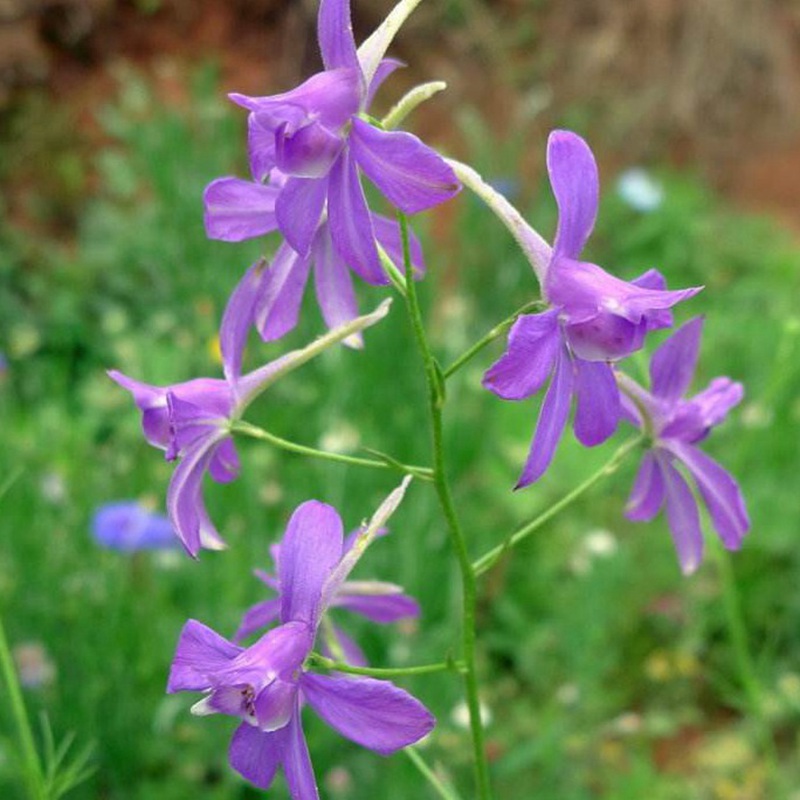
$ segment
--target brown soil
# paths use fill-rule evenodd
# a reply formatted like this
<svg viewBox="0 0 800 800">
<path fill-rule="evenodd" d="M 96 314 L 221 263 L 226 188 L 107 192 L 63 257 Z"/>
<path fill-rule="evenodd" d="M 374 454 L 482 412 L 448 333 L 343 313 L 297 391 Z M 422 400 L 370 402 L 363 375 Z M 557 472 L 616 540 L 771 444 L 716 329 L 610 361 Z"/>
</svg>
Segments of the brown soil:
<svg viewBox="0 0 800 800">
<path fill-rule="evenodd" d="M 536 47 L 521 48 L 514 38 L 529 20 L 529 6 L 517 0 L 469 0 L 467 20 L 449 20 L 435 4 L 420 6 L 394 51 L 409 57 L 407 41 L 415 41 L 413 60 L 424 79 L 444 78 L 450 86 L 449 97 L 435 104 L 438 109 L 420 117 L 425 136 L 453 141 L 449 115 L 466 102 L 480 109 L 491 131 L 502 137 L 525 116 L 520 110 L 537 101 L 543 108 L 530 130 L 562 122 L 564 107 L 573 102 L 593 110 L 597 137 L 610 152 L 624 153 L 626 160 L 650 158 L 653 148 L 698 167 L 746 209 L 772 213 L 800 232 L 800 148 L 794 99 L 800 80 L 800 21 L 796 6 L 777 0 L 710 0 L 702 4 L 680 0 L 648 0 L 633 7 L 625 0 L 580 4 L 546 3 L 529 35 Z M 192 65 L 213 59 L 220 66 L 222 89 L 261 94 L 289 86 L 318 67 L 314 30 L 315 0 L 0 0 L 0 109 L 31 85 L 46 86 L 54 102 L 69 105 L 83 140 L 96 138 L 95 110 L 117 92 L 112 66 L 125 61 L 152 75 L 160 93 L 170 101 L 183 101 L 186 79 Z M 364 35 L 392 5 L 391 0 L 355 4 L 357 34 Z M 731 25 L 729 14 L 741 20 L 745 10 L 754 33 L 748 37 L 743 25 Z M 415 76 L 408 70 L 398 81 L 411 84 Z M 705 50 L 714 68 L 709 76 Z"/>
</svg>

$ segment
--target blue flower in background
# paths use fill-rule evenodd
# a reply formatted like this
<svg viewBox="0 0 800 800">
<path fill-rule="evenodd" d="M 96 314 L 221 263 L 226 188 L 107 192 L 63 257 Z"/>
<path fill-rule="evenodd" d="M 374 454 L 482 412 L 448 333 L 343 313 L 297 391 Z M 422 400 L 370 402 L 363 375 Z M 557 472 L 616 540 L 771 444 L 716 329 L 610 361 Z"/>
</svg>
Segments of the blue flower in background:
<svg viewBox="0 0 800 800">
<path fill-rule="evenodd" d="M 618 178 L 616 188 L 618 194 L 623 201 L 635 210 L 644 213 L 655 211 L 662 203 L 664 199 L 664 191 L 660 182 L 644 169 L 637 167 L 624 171 Z"/>
<path fill-rule="evenodd" d="M 92 532 L 98 543 L 107 548 L 128 552 L 139 550 L 170 549 L 178 547 L 179 541 L 170 522 L 166 516 L 151 511 L 136 501 L 122 501 L 103 505 L 95 512 L 92 522 Z"/>
</svg>

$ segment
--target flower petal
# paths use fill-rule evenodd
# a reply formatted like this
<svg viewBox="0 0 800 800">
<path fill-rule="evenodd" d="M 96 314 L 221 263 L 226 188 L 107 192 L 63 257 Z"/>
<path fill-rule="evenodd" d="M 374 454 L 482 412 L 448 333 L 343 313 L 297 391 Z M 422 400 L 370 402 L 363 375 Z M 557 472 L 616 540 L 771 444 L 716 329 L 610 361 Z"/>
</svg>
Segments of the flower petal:
<svg viewBox="0 0 800 800">
<path fill-rule="evenodd" d="M 740 548 L 744 536 L 750 528 L 750 522 L 744 499 L 736 480 L 719 464 L 700 450 L 688 444 L 677 441 L 670 441 L 665 445 L 683 463 L 693 476 L 702 497 L 707 507 L 715 528 L 728 549 L 736 550 Z"/>
<path fill-rule="evenodd" d="M 553 262 L 558 266 L 548 271 L 546 281 L 546 293 L 552 303 L 563 307 L 572 324 L 594 319 L 599 313 L 611 314 L 634 323 L 653 318 L 654 313 L 667 309 L 696 295 L 703 287 L 666 291 L 644 288 L 615 277 L 597 265 L 564 257 L 560 257 Z"/>
<path fill-rule="evenodd" d="M 296 709 L 286 729 L 287 735 L 283 758 L 283 767 L 292 800 L 318 800 L 319 796 L 314 774 L 301 724 L 300 701 L 298 696 Z"/>
<path fill-rule="evenodd" d="M 522 488 L 538 480 L 544 473 L 551 462 L 569 416 L 574 380 L 572 360 L 563 345 L 557 357 L 552 380 L 542 405 L 528 458 L 515 488 Z"/>
<path fill-rule="evenodd" d="M 340 733 L 358 744 L 386 755 L 414 743 L 429 733 L 435 725 L 435 718 L 419 701 L 390 682 L 368 678 L 343 677 L 302 673 L 301 686 L 304 697 L 322 719 Z"/>
<path fill-rule="evenodd" d="M 677 552 L 682 571 L 686 575 L 693 573 L 699 566 L 702 560 L 704 547 L 697 505 L 690 488 L 682 476 L 669 461 L 668 457 L 658 459 L 664 481 L 667 519 Z"/>
<path fill-rule="evenodd" d="M 283 680 L 278 678 L 262 689 L 256 696 L 254 703 L 255 713 L 258 726 L 262 731 L 269 732 L 277 730 L 287 725 L 296 707 L 298 686 L 294 680 Z"/>
<path fill-rule="evenodd" d="M 558 327 L 558 310 L 552 310 L 540 314 L 519 316 L 509 332 L 507 349 L 503 356 L 488 369 L 483 378 L 482 386 L 505 400 L 522 400 L 538 392 L 552 373 L 561 345 L 561 338 Z"/>
<path fill-rule="evenodd" d="M 219 483 L 230 483 L 238 477 L 240 470 L 240 461 L 232 438 L 225 438 L 215 450 L 209 464 L 209 471 L 213 479 Z"/>
<path fill-rule="evenodd" d="M 599 204 L 599 180 L 596 162 L 588 144 L 579 136 L 566 130 L 556 130 L 550 134 L 547 147 L 547 168 L 559 211 L 558 225 L 554 243 L 554 261 L 561 257 L 577 259 L 593 229 Z"/>
<path fill-rule="evenodd" d="M 240 377 L 243 355 L 250 327 L 253 322 L 255 303 L 259 295 L 266 265 L 263 260 L 259 260 L 249 268 L 231 294 L 225 309 L 219 331 L 219 340 L 225 378 L 234 389 L 237 382 Z"/>
<path fill-rule="evenodd" d="M 276 130 L 276 162 L 278 169 L 287 175 L 303 178 L 317 179 L 326 176 L 344 146 L 344 140 L 317 121 L 313 121 L 296 129 L 291 129 L 286 123 Z"/>
<path fill-rule="evenodd" d="M 282 541 L 278 572 L 281 596 L 281 620 L 285 622 L 297 620 L 304 622 L 315 630 L 321 611 L 321 597 L 323 586 L 342 557 L 344 536 L 341 519 L 333 507 L 317 501 L 309 501 L 299 506 L 292 515 Z"/>
<path fill-rule="evenodd" d="M 461 187 L 457 177 L 445 160 L 413 134 L 401 131 L 383 131 L 358 118 L 353 118 L 350 138 L 350 145 L 353 156 L 361 168 L 392 204 L 407 214 L 414 214 L 444 202 L 457 194 Z"/>
<path fill-rule="evenodd" d="M 657 269 L 650 269 L 638 277 L 631 280 L 630 283 L 641 288 L 663 291 L 667 290 L 667 283 L 665 277 Z M 668 309 L 661 309 L 646 313 L 646 319 L 647 327 L 648 331 L 670 328 L 674 325 L 674 320 L 672 312 Z"/>
<path fill-rule="evenodd" d="M 321 0 L 318 13 L 318 37 L 323 63 L 326 70 L 334 69 L 342 67 L 360 69 L 353 32 L 351 17 L 350 0 Z"/>
<path fill-rule="evenodd" d="M 142 428 L 146 441 L 153 446 L 166 450 L 169 445 L 170 439 L 169 413 L 167 406 L 167 388 L 146 384 L 131 378 L 116 370 L 110 370 L 106 373 L 114 381 L 132 394 L 135 404 L 142 412 Z"/>
<path fill-rule="evenodd" d="M 238 642 L 276 621 L 279 617 L 280 611 L 280 598 L 273 598 L 254 605 L 246 611 L 237 630 L 232 638 L 234 642 Z"/>
<path fill-rule="evenodd" d="M 211 182 L 206 188 L 203 195 L 205 228 L 208 238 L 225 241 L 236 242 L 263 235 L 276 230 L 275 204 L 279 191 L 276 187 L 230 177 L 224 177 Z"/>
<path fill-rule="evenodd" d="M 269 630 L 255 642 L 244 650 L 222 670 L 217 673 L 216 677 L 220 685 L 250 685 L 258 691 L 278 678 L 289 681 L 308 655 L 313 645 L 313 632 L 305 622 L 291 621 Z"/>
<path fill-rule="evenodd" d="M 311 258 L 298 255 L 285 241 L 279 248 L 270 265 L 263 273 L 258 297 L 255 304 L 254 315 L 255 325 L 263 341 L 273 341 L 279 339 L 296 327 L 303 295 L 309 274 Z"/>
<path fill-rule="evenodd" d="M 680 328 L 658 347 L 653 354 L 650 364 L 651 392 L 655 395 L 673 403 L 679 400 L 688 390 L 692 381 L 697 363 L 703 324 L 703 317 L 695 317 Z"/>
<path fill-rule="evenodd" d="M 278 767 L 283 760 L 288 738 L 287 728 L 266 733 L 244 721 L 236 730 L 232 738 L 229 749 L 229 761 L 232 767 L 248 781 L 260 789 L 268 789 L 272 783 Z"/>
<path fill-rule="evenodd" d="M 643 458 L 635 480 L 633 488 L 625 509 L 625 515 L 629 520 L 644 522 L 652 520 L 660 510 L 664 502 L 664 482 L 659 463 L 653 452 L 647 451 Z"/>
<path fill-rule="evenodd" d="M 264 120 L 259 118 L 258 114 L 251 112 L 248 116 L 248 129 L 247 146 L 250 169 L 253 180 L 260 183 L 266 180 L 275 166 L 275 131 L 273 126 L 264 124 Z"/>
<path fill-rule="evenodd" d="M 213 676 L 220 670 L 225 668 L 238 655 L 242 652 L 242 648 L 230 642 L 211 629 L 196 620 L 189 619 L 181 631 L 171 667 L 167 685 L 167 693 L 183 691 L 205 691 L 214 684 Z"/>
<path fill-rule="evenodd" d="M 196 557 L 201 547 L 217 549 L 225 545 L 210 520 L 206 511 L 202 493 L 203 476 L 210 463 L 216 447 L 224 436 L 221 432 L 217 437 L 211 436 L 204 440 L 200 440 L 195 446 L 186 451 L 171 478 L 167 494 L 167 510 L 172 524 L 185 549 L 192 557 Z"/>
<path fill-rule="evenodd" d="M 358 316 L 358 306 L 351 276 L 349 271 L 334 248 L 327 224 L 322 225 L 312 247 L 312 257 L 314 268 L 315 293 L 326 325 L 330 328 L 335 328 L 352 320 Z M 363 348 L 363 338 L 359 332 L 344 340 L 344 344 L 357 349 Z"/>
<path fill-rule="evenodd" d="M 391 584 L 386 584 L 392 591 L 368 593 L 352 593 L 347 590 L 351 583 L 344 583 L 332 605 L 344 608 L 379 624 L 389 624 L 403 619 L 414 618 L 420 616 L 420 607 L 415 599 L 401 592 L 399 588 Z M 375 582 L 376 587 L 381 587 L 380 582 Z"/>
<path fill-rule="evenodd" d="M 277 221 L 281 231 L 292 248 L 302 256 L 306 256 L 319 223 L 328 190 L 328 178 L 297 178 L 289 179 L 278 197 L 275 208 Z"/>
<path fill-rule="evenodd" d="M 576 377 L 575 385 L 576 407 L 574 422 L 574 429 L 576 437 L 584 446 L 591 447 L 601 444 L 615 433 L 621 414 L 620 395 L 612 369 L 607 363 L 576 358 L 574 362 Z"/>
<path fill-rule="evenodd" d="M 353 157 L 347 149 L 333 167 L 329 178 L 330 184 L 328 200 L 329 226 L 332 240 L 337 251 L 346 264 L 368 282 L 377 285 L 389 284 L 389 280 L 382 268 L 375 243 L 371 218 Z"/>
<path fill-rule="evenodd" d="M 235 93 L 229 94 L 229 98 L 235 103 L 257 114 L 259 125 L 274 132 L 280 125 L 287 123 L 293 127 L 299 127 L 314 118 L 331 131 L 339 130 L 360 108 L 362 77 L 358 69 L 339 68 L 316 73 L 299 86 L 289 92 L 265 97 L 251 97 Z"/>
</svg>

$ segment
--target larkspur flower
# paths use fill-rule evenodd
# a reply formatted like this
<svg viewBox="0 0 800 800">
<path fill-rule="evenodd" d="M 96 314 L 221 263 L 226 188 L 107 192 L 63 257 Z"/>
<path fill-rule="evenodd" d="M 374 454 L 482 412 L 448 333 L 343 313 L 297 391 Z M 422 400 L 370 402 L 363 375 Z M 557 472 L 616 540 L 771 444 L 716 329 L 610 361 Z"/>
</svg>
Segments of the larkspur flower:
<svg viewBox="0 0 800 800">
<path fill-rule="evenodd" d="M 206 228 L 209 237 L 235 242 L 279 229 L 286 240 L 270 270 L 264 274 L 264 290 L 257 324 L 264 339 L 278 338 L 294 326 L 302 294 L 313 264 L 317 296 L 327 325 L 334 326 L 358 314 L 349 268 L 368 283 L 382 285 L 390 282 L 381 264 L 377 242 L 397 265 L 403 262 L 397 223 L 369 211 L 361 184 L 361 171 L 395 207 L 409 215 L 428 209 L 454 196 L 461 187 L 451 167 L 434 151 L 409 132 L 383 130 L 367 121 L 367 109 L 379 86 L 400 63 L 383 57 L 397 28 L 415 4 L 405 0 L 358 50 L 353 36 L 349 0 L 321 0 L 318 18 L 318 36 L 324 69 L 290 92 L 263 98 L 232 94 L 231 100 L 248 109 L 248 151 L 253 182 L 225 176 L 209 184 L 204 195 Z M 411 244 L 418 276 L 424 268 L 417 240 Z"/>
<path fill-rule="evenodd" d="M 482 385 L 503 399 L 520 400 L 533 396 L 550 380 L 527 460 L 516 488 L 521 488 L 537 480 L 549 466 L 575 400 L 574 431 L 580 443 L 592 447 L 608 439 L 616 430 L 620 416 L 620 399 L 611 364 L 641 348 L 647 331 L 672 326 L 671 306 L 696 294 L 700 288 L 666 291 L 664 278 L 653 268 L 630 283 L 616 278 L 597 265 L 577 260 L 594 226 L 598 206 L 599 188 L 597 165 L 585 140 L 568 131 L 553 131 L 548 140 L 547 167 L 560 214 L 552 250 L 514 213 L 506 213 L 506 222 L 527 249 L 550 309 L 536 315 L 521 315 L 510 330 L 506 353 L 486 372 Z M 507 206 L 496 202 L 502 215 Z"/>
<path fill-rule="evenodd" d="M 152 549 L 169 549 L 178 545 L 173 527 L 168 518 L 163 515 L 152 511 L 136 501 L 120 501 L 106 504 L 97 509 L 92 518 L 92 532 L 98 543 L 108 548 L 127 552 Z"/>
<path fill-rule="evenodd" d="M 701 392 L 688 399 L 683 398 L 691 383 L 697 363 L 703 320 L 698 316 L 682 326 L 654 352 L 650 365 L 650 391 L 645 390 L 625 374 L 617 376 L 624 393 L 623 404 L 626 418 L 647 434 L 651 443 L 642 461 L 626 510 L 627 518 L 638 521 L 650 521 L 665 505 L 667 518 L 683 573 L 691 574 L 702 561 L 703 541 L 696 499 L 677 464 L 691 476 L 725 547 L 732 550 L 739 549 L 750 524 L 743 496 L 735 479 L 720 465 L 696 447 L 743 397 L 743 385 L 726 377 L 716 378 Z"/>
<path fill-rule="evenodd" d="M 395 584 L 379 581 L 344 581 L 331 601 L 331 607 L 341 607 L 379 624 L 387 624 L 419 616 L 420 610 L 418 603 Z M 364 666 L 368 663 L 358 644 L 337 625 L 329 621 L 323 630 L 320 646 L 324 655 L 345 660 L 348 664 Z M 271 598 L 254 605 L 246 611 L 232 640 L 238 643 L 243 639 L 275 622 L 280 612 L 280 598 Z M 265 585 L 274 591 L 279 591 L 278 579 L 274 575 L 257 569 L 255 574 Z M 345 538 L 344 553 L 349 552 L 357 541 L 363 529 L 358 529 Z M 276 544 L 270 548 L 273 561 L 279 572 L 281 546 Z M 383 535 L 389 531 L 385 529 L 376 532 L 376 535 Z"/>
<path fill-rule="evenodd" d="M 167 386 L 155 386 L 137 381 L 116 371 L 110 371 L 109 376 L 132 394 L 136 404 L 142 412 L 142 426 L 145 437 L 150 444 L 166 451 L 166 460 L 180 459 L 168 488 L 167 507 L 170 520 L 188 553 L 195 557 L 201 548 L 220 549 L 225 545 L 206 511 L 202 493 L 203 478 L 207 470 L 216 482 L 227 483 L 239 476 L 239 458 L 230 433 L 231 426 L 257 397 L 285 374 L 305 363 L 329 347 L 378 322 L 388 311 L 388 301 L 384 301 L 373 313 L 360 317 L 334 329 L 305 347 L 288 353 L 248 374 L 241 375 L 242 357 L 255 301 L 252 283 L 242 282 L 232 294 L 225 311 L 220 330 L 220 344 L 224 375 L 223 379 L 202 378 Z"/>
<path fill-rule="evenodd" d="M 300 505 L 292 515 L 282 542 L 278 566 L 279 624 L 246 649 L 234 644 L 193 619 L 182 630 L 169 677 L 167 692 L 190 691 L 206 692 L 206 696 L 192 708 L 196 714 L 225 713 L 242 719 L 231 741 L 229 756 L 231 765 L 250 782 L 263 789 L 270 787 L 278 768 L 282 766 L 292 800 L 318 800 L 318 791 L 301 723 L 301 706 L 306 702 L 327 724 L 352 741 L 385 755 L 418 741 L 434 727 L 434 718 L 420 702 L 390 682 L 359 676 L 313 674 L 306 666 L 320 622 L 376 528 L 386 519 L 400 500 L 407 481 L 387 499 L 355 546 L 346 551 L 341 519 L 333 507 L 313 500 Z"/>
</svg>

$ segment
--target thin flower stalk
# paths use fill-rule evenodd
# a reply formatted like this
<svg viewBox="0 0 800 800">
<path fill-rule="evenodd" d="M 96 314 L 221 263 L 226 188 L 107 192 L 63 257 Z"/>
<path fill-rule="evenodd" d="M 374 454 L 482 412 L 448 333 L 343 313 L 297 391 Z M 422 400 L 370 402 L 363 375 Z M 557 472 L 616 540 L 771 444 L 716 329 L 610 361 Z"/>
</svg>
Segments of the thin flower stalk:
<svg viewBox="0 0 800 800">
<path fill-rule="evenodd" d="M 574 489 L 533 520 L 520 528 L 508 537 L 503 544 L 497 546 L 476 560 L 473 565 L 473 570 L 476 576 L 480 576 L 489 570 L 508 552 L 541 528 L 557 515 L 581 497 L 599 482 L 615 473 L 626 457 L 642 443 L 642 437 L 636 437 L 622 444 L 607 462 Z"/>
<path fill-rule="evenodd" d="M 412 465 L 407 465 L 393 459 L 383 461 L 320 450 L 285 439 L 250 423 L 241 420 L 232 424 L 230 429 L 232 433 L 238 433 L 259 440 L 267 442 L 281 449 L 297 454 L 322 460 L 375 469 L 393 469 L 425 481 L 433 481 L 433 473 L 430 468 Z"/>
</svg>

